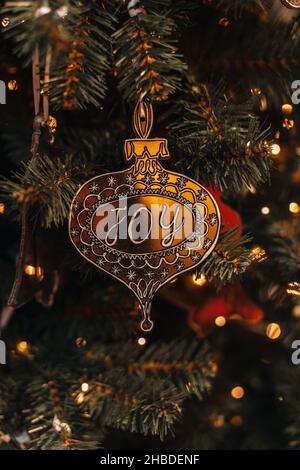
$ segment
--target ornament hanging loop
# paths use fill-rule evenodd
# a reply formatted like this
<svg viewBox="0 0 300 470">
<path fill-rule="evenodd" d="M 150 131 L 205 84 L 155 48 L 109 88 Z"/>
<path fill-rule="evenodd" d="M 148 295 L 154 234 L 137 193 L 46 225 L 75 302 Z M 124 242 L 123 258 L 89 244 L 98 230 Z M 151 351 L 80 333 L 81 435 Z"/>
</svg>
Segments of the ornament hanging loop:
<svg viewBox="0 0 300 470">
<path fill-rule="evenodd" d="M 137 103 L 134 110 L 133 123 L 134 130 L 141 139 L 147 139 L 152 129 L 153 125 L 153 108 L 151 102 L 139 100 Z"/>
</svg>

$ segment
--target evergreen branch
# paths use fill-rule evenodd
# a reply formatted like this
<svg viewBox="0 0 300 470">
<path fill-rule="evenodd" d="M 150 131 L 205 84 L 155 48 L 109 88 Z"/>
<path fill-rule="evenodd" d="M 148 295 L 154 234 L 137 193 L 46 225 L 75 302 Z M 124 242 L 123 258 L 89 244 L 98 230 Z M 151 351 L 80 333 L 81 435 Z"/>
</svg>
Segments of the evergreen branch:
<svg viewBox="0 0 300 470">
<path fill-rule="evenodd" d="M 253 88 L 259 88 L 266 101 L 261 106 L 263 110 L 281 107 L 283 101 L 289 101 L 292 93 L 291 84 L 299 74 L 299 56 L 300 44 L 299 21 L 296 17 L 292 22 L 286 23 L 278 22 L 271 15 L 269 21 L 262 23 L 244 20 L 230 23 L 230 28 L 224 28 L 224 31 L 220 31 L 220 27 L 212 26 L 207 33 L 206 38 L 205 49 L 201 43 L 201 36 L 197 34 L 194 38 L 195 47 L 194 53 L 198 60 L 193 64 L 192 71 L 199 81 L 210 81 L 212 76 L 221 76 L 228 82 L 242 90 L 249 90 Z M 217 42 L 222 42 L 222 48 L 215 48 Z M 238 44 L 238 47 L 232 47 L 232 44 Z M 258 43 L 261 47 L 256 47 Z"/>
<path fill-rule="evenodd" d="M 38 375 L 33 380 L 28 386 L 27 393 L 33 412 L 28 413 L 27 418 L 30 427 L 28 432 L 33 437 L 31 445 L 31 449 L 38 450 L 38 449 L 63 450 L 84 450 L 99 449 L 102 436 L 101 431 L 92 423 L 89 415 L 80 412 L 74 402 L 69 395 L 68 385 L 69 387 L 72 379 L 66 370 L 64 376 L 64 382 L 53 379 L 44 383 L 45 377 Z"/>
<path fill-rule="evenodd" d="M 68 28 L 73 32 L 69 42 L 64 59 L 60 63 L 54 73 L 50 88 L 50 96 L 56 108 L 73 109 L 84 109 L 89 104 L 96 106 L 100 104 L 105 95 L 107 88 L 105 75 L 109 68 L 110 46 L 110 34 L 114 27 L 114 19 L 107 9 L 109 2 L 95 1 L 72 9 L 72 14 L 68 16 Z"/>
<path fill-rule="evenodd" d="M 167 434 L 173 430 L 174 423 L 181 417 L 183 401 L 186 395 L 173 386 L 168 381 L 157 378 L 147 378 L 144 380 L 139 380 L 122 376 L 118 381 L 118 386 L 112 385 L 115 384 L 113 377 L 109 374 L 96 381 L 92 391 L 86 395 L 86 400 L 83 405 L 83 409 L 88 411 L 88 413 L 102 425 L 133 432 L 138 432 L 144 435 L 158 435 L 162 440 Z"/>
<path fill-rule="evenodd" d="M 60 3 L 55 0 L 50 0 L 50 6 L 51 10 L 45 14 L 38 14 L 40 3 L 34 0 L 30 0 L 23 3 L 17 0 L 14 2 L 9 2 L 9 5 L 3 9 L 3 13 L 8 14 L 11 21 L 5 31 L 6 37 L 13 39 L 15 44 L 14 53 L 23 59 L 24 66 L 30 65 L 35 47 L 39 45 L 42 63 L 44 62 L 47 46 L 53 47 L 54 57 L 57 61 L 58 54 L 66 48 L 69 41 L 69 34 L 63 16 L 57 15 L 57 8 Z"/>
<path fill-rule="evenodd" d="M 45 227 L 49 227 L 53 224 L 57 226 L 63 223 L 68 216 L 71 202 L 74 195 L 79 185 L 90 173 L 91 169 L 84 165 L 80 166 L 74 165 L 71 157 L 67 157 L 65 162 L 58 158 L 52 159 L 44 155 L 36 161 L 31 161 L 22 164 L 22 169 L 13 173 L 11 179 L 5 178 L 0 179 L 2 197 L 6 200 L 10 209 L 15 210 L 24 204 L 35 208 L 35 216 L 40 216 L 41 220 L 41 224 Z"/>
<path fill-rule="evenodd" d="M 210 390 L 211 382 L 216 371 L 206 346 L 201 346 L 196 338 L 189 336 L 176 342 L 180 352 L 180 359 L 174 352 L 174 342 L 162 342 L 144 350 L 138 347 L 135 341 L 98 341 L 96 328 L 94 339 L 90 338 L 84 348 L 76 349 L 63 336 L 61 323 L 57 318 L 53 325 L 49 325 L 43 334 L 34 332 L 29 344 L 29 354 L 22 360 L 27 360 L 30 371 L 25 372 L 26 395 L 24 399 L 29 404 L 26 419 L 29 424 L 29 432 L 33 439 L 33 448 L 72 448 L 85 445 L 84 436 L 93 432 L 94 426 L 102 428 L 111 427 L 146 434 L 159 435 L 162 440 L 173 429 L 174 423 L 182 416 L 184 400 L 195 394 L 200 400 Z M 49 356 L 49 341 L 56 344 L 53 354 Z M 15 373 L 20 374 L 26 369 L 20 364 Z M 85 330 L 90 329 L 86 324 L 81 333 L 84 338 L 88 336 Z M 82 382 L 87 382 L 88 390 L 83 390 L 81 386 Z M 69 330 L 73 331 L 73 321 L 69 319 Z M 59 358 L 63 353 L 64 365 L 60 363 Z M 152 366 L 160 363 L 160 369 Z"/>
<path fill-rule="evenodd" d="M 228 100 L 223 93 L 223 87 L 219 87 L 214 95 L 211 95 L 210 90 L 205 86 L 194 88 L 195 94 L 186 96 L 181 100 L 175 110 L 177 119 L 176 118 L 170 128 L 174 135 L 175 140 L 183 155 L 189 172 L 197 179 L 209 184 L 214 183 L 222 190 L 231 190 L 238 191 L 245 190 L 269 180 L 270 162 L 270 146 L 266 140 L 269 130 L 262 130 L 258 119 L 251 111 L 251 103 L 236 104 Z M 178 164 L 184 164 L 181 159 Z"/>
<path fill-rule="evenodd" d="M 201 266 L 201 270 L 197 274 L 203 273 L 209 281 L 213 281 L 219 283 L 225 283 L 230 281 L 234 275 L 242 274 L 251 265 L 253 258 L 251 251 L 247 246 L 252 239 L 247 235 L 239 237 L 238 229 L 231 229 L 221 234 L 217 247 L 209 259 L 204 262 Z"/>
<path fill-rule="evenodd" d="M 288 233 L 284 233 L 280 224 L 263 221 L 259 224 L 256 224 L 254 228 L 255 232 L 255 242 L 265 249 L 267 256 L 266 261 L 260 265 L 259 270 L 257 270 L 256 275 L 262 285 L 266 287 L 268 299 L 279 305 L 287 305 L 289 297 L 288 293 L 289 283 L 300 282 L 300 262 L 299 253 L 294 239 Z"/>
<path fill-rule="evenodd" d="M 34 49 L 38 44 L 40 55 L 40 61 L 43 65 L 48 45 L 52 47 L 51 79 L 49 85 L 49 95 L 56 109 L 73 109 L 77 108 L 84 109 L 89 103 L 97 107 L 104 97 L 107 89 L 105 75 L 109 68 L 109 60 L 111 52 L 109 35 L 113 29 L 114 17 L 109 11 L 110 2 L 104 1 L 88 2 L 87 6 L 74 0 L 70 1 L 63 16 L 59 13 L 62 8 L 58 1 L 54 0 L 49 3 L 51 9 L 48 13 L 38 14 L 39 3 L 30 1 L 23 7 L 17 5 L 7 8 L 12 19 L 7 30 L 7 36 L 13 38 L 16 44 L 15 53 L 23 58 L 25 66 L 30 63 Z"/>
<path fill-rule="evenodd" d="M 123 368 L 127 377 L 129 376 L 133 379 L 144 380 L 148 377 L 158 377 L 162 379 L 170 381 L 171 384 L 177 387 L 179 392 L 194 394 L 200 399 L 210 390 L 210 382 L 214 375 L 214 364 L 208 351 L 207 345 L 200 347 L 197 339 L 186 339 L 176 340 L 176 352 L 180 351 L 180 360 L 178 360 L 178 354 L 174 354 L 175 348 L 175 343 L 171 341 L 168 343 L 163 342 L 148 346 L 147 350 L 143 351 L 139 351 L 132 342 L 125 343 L 121 355 L 119 349 L 112 346 L 98 345 L 90 351 L 89 358 L 96 367 L 106 370 L 108 364 L 110 368 Z M 131 358 L 128 364 L 127 357 Z"/>
<path fill-rule="evenodd" d="M 172 341 L 168 344 L 163 343 L 150 346 L 138 359 L 130 364 L 129 369 L 129 373 L 133 373 L 143 377 L 149 375 L 167 377 L 171 378 L 180 391 L 185 392 L 194 393 L 200 400 L 210 389 L 210 381 L 213 376 L 214 364 L 211 360 L 211 357 L 206 350 L 206 346 L 199 348 L 199 342 L 195 338 L 190 341 Z M 204 363 L 209 365 L 207 367 Z"/>
<path fill-rule="evenodd" d="M 146 97 L 152 100 L 165 100 L 172 93 L 179 89 L 181 85 L 182 72 L 186 67 L 177 51 L 176 42 L 173 38 L 176 24 L 164 7 L 164 2 L 157 2 L 157 7 L 161 5 L 160 10 L 150 10 L 126 21 L 122 27 L 114 33 L 114 41 L 116 61 L 116 71 L 120 89 L 127 100 L 135 102 L 138 96 Z"/>
<path fill-rule="evenodd" d="M 0 384 L 0 450 L 19 450 L 23 448 L 19 443 L 17 434 L 19 434 L 22 424 L 21 414 L 16 410 L 20 408 L 20 397 L 23 393 L 22 384 L 22 379 L 19 377 L 15 377 L 11 374 L 7 374 L 1 373 Z"/>
</svg>

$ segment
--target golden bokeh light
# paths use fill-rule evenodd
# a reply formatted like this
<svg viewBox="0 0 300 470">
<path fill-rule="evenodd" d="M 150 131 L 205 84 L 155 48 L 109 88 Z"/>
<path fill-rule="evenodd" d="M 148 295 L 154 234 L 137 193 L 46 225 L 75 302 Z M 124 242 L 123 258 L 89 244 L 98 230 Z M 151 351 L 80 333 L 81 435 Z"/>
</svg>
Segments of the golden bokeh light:
<svg viewBox="0 0 300 470">
<path fill-rule="evenodd" d="M 267 206 L 265 206 L 261 208 L 261 213 L 264 215 L 269 215 L 270 213 L 270 208 Z"/>
<path fill-rule="evenodd" d="M 270 146 L 271 152 L 271 154 L 275 156 L 280 154 L 281 148 L 279 144 L 275 143 Z"/>
<path fill-rule="evenodd" d="M 16 80 L 13 79 L 9 81 L 7 85 L 9 90 L 14 91 L 16 91 L 18 88 L 18 84 Z"/>
<path fill-rule="evenodd" d="M 273 340 L 278 339 L 281 334 L 281 329 L 279 324 L 275 323 L 270 323 L 269 325 L 268 323 L 266 330 L 266 334 L 268 338 Z"/>
<path fill-rule="evenodd" d="M 231 396 L 235 399 L 240 399 L 244 397 L 245 393 L 244 388 L 240 386 L 235 386 L 231 391 Z"/>
<path fill-rule="evenodd" d="M 82 382 L 81 388 L 82 392 L 87 392 L 89 389 L 89 384 L 85 382 L 83 384 Z"/>
<path fill-rule="evenodd" d="M 5 17 L 1 19 L 1 25 L 4 29 L 6 27 L 10 24 L 10 20 L 9 17 Z"/>
<path fill-rule="evenodd" d="M 17 344 L 17 348 L 16 346 L 18 352 L 22 354 L 24 354 L 28 352 L 28 343 L 25 341 L 21 341 Z"/>
<path fill-rule="evenodd" d="M 223 316 L 218 316 L 217 318 L 216 316 L 215 322 L 216 326 L 220 327 L 224 327 L 226 324 L 226 318 Z"/>
<path fill-rule="evenodd" d="M 300 303 L 299 305 L 295 305 L 292 310 L 292 315 L 296 318 L 300 318 Z"/>
<path fill-rule="evenodd" d="M 282 105 L 282 112 L 285 114 L 291 114 L 293 111 L 293 106 L 291 104 L 287 103 Z"/>
<path fill-rule="evenodd" d="M 204 274 L 200 274 L 200 276 L 196 274 L 193 274 L 192 279 L 193 279 L 193 283 L 196 285 L 200 286 L 204 286 L 206 283 L 206 278 Z"/>
<path fill-rule="evenodd" d="M 298 203 L 296 202 L 291 202 L 289 205 L 289 211 L 294 214 L 298 214 L 300 211 L 300 207 Z"/>
<path fill-rule="evenodd" d="M 139 337 L 137 341 L 139 346 L 144 346 L 146 343 L 146 339 L 143 337 Z"/>
<path fill-rule="evenodd" d="M 30 276 L 35 276 L 37 279 L 42 280 L 44 276 L 43 270 L 40 266 L 36 267 L 31 265 L 25 265 L 24 270 L 25 273 Z"/>
</svg>

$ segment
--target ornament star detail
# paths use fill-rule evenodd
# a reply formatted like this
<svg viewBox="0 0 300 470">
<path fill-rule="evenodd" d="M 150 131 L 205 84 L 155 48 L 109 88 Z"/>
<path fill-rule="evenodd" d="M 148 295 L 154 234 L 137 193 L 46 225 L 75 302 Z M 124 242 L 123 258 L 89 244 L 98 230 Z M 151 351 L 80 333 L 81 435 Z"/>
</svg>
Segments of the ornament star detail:
<svg viewBox="0 0 300 470">
<path fill-rule="evenodd" d="M 181 261 L 179 261 L 176 265 L 176 270 L 178 271 L 182 271 L 185 267 L 184 263 Z"/>
<path fill-rule="evenodd" d="M 163 279 L 164 278 L 168 275 L 169 272 L 167 268 L 163 268 L 161 272 L 160 271 L 160 275 Z"/>
<path fill-rule="evenodd" d="M 181 176 L 177 179 L 177 184 L 180 189 L 182 189 L 186 186 L 187 180 L 185 177 Z"/>
<path fill-rule="evenodd" d="M 108 179 L 108 186 L 112 187 L 116 185 L 116 180 L 117 182 L 116 178 L 115 178 L 112 176 L 111 175 Z"/>
<path fill-rule="evenodd" d="M 113 266 L 112 271 L 112 272 L 114 275 L 118 275 L 120 271 L 120 270 L 117 266 Z"/>
<path fill-rule="evenodd" d="M 190 257 L 192 260 L 192 261 L 196 262 L 197 261 L 201 258 L 201 256 L 198 252 L 194 252 Z"/>
<path fill-rule="evenodd" d="M 97 262 L 97 265 L 102 266 L 105 264 L 105 261 L 103 257 L 99 257 L 96 262 Z"/>
<path fill-rule="evenodd" d="M 135 183 L 136 179 L 134 175 L 132 173 L 128 173 L 126 176 L 126 181 L 129 185 L 133 185 L 131 184 Z"/>
<path fill-rule="evenodd" d="M 207 193 L 202 187 L 202 189 L 198 191 L 198 193 L 197 200 L 200 201 L 205 201 L 207 197 Z"/>
<path fill-rule="evenodd" d="M 131 281 L 135 279 L 136 277 L 136 272 L 134 270 L 130 270 L 127 274 L 127 277 L 129 281 Z"/>
<path fill-rule="evenodd" d="M 158 179 L 163 185 L 167 184 L 169 180 L 169 176 L 167 172 L 164 171 L 159 174 Z"/>
<path fill-rule="evenodd" d="M 100 186 L 96 183 L 94 182 L 89 186 L 89 190 L 93 193 L 97 191 L 98 191 L 99 187 Z"/>
<path fill-rule="evenodd" d="M 206 250 L 211 246 L 212 242 L 212 240 L 208 239 L 206 239 L 203 245 L 203 249 Z"/>
<path fill-rule="evenodd" d="M 154 179 L 152 175 L 148 173 L 147 173 L 143 179 L 141 180 L 148 186 L 150 186 L 154 181 Z"/>
<path fill-rule="evenodd" d="M 152 279 L 154 275 L 155 274 L 151 271 L 150 271 L 146 273 L 146 276 L 150 279 Z"/>
<path fill-rule="evenodd" d="M 76 200 L 73 204 L 73 210 L 76 211 L 80 208 L 78 207 L 80 207 L 78 202 Z"/>
<path fill-rule="evenodd" d="M 216 213 L 212 213 L 209 217 L 209 222 L 211 226 L 215 225 L 217 222 L 217 217 Z"/>
</svg>

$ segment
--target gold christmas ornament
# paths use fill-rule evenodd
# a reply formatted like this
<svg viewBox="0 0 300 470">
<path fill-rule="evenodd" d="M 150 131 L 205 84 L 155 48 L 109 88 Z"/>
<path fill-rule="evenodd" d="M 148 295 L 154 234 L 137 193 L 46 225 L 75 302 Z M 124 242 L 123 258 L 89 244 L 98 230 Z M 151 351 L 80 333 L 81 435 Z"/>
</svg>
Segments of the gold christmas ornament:
<svg viewBox="0 0 300 470">
<path fill-rule="evenodd" d="M 142 331 L 150 331 L 154 325 L 150 317 L 151 302 L 157 290 L 180 274 L 196 267 L 210 255 L 217 243 L 221 225 L 219 209 L 214 199 L 208 191 L 198 183 L 180 174 L 166 170 L 161 162 L 169 156 L 167 139 L 149 137 L 153 122 L 153 113 L 151 104 L 139 102 L 135 108 L 133 124 L 138 138 L 125 140 L 125 150 L 126 160 L 134 162 L 129 168 L 123 171 L 105 174 L 92 178 L 80 188 L 72 201 L 69 220 L 69 231 L 71 242 L 82 256 L 97 267 L 125 284 L 136 296 L 142 308 L 143 316 L 141 327 Z"/>
</svg>

